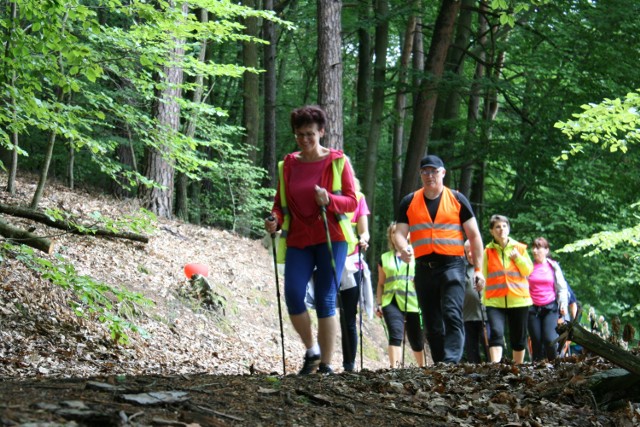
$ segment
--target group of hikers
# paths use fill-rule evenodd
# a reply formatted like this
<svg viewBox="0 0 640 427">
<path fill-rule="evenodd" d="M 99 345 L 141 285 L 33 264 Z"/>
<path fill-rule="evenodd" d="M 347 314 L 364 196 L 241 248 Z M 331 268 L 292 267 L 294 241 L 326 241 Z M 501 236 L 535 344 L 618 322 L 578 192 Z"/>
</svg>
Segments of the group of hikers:
<svg viewBox="0 0 640 427">
<path fill-rule="evenodd" d="M 569 316 L 568 286 L 557 263 L 548 258 L 549 244 L 542 236 L 533 242 L 533 262 L 526 250 L 527 246 L 510 238 L 510 223 L 504 215 L 493 215 L 490 220 L 490 230 L 493 240 L 485 247 L 472 207 L 464 194 L 444 186 L 445 165 L 439 157 L 430 154 L 420 160 L 421 188 L 401 199 L 396 219 L 387 229 L 388 251 L 379 258 L 374 310 L 370 274 L 362 255 L 369 245 L 368 216 L 370 212 L 349 161 L 342 151 L 323 147 L 320 143 L 327 121 L 325 112 L 319 106 L 305 106 L 291 111 L 291 125 L 299 150 L 286 155 L 278 166 L 279 179 L 271 216 L 265 220 L 265 229 L 270 235 L 280 231 L 277 255 L 278 263 L 284 263 L 284 296 L 290 320 L 306 349 L 300 374 L 333 373 L 332 360 L 337 332 L 336 307 L 339 307 L 344 371 L 354 371 L 358 340 L 356 322 L 359 301 L 365 301 L 364 311 L 384 318 L 388 335 L 389 367 L 398 367 L 404 361 L 403 342 L 406 335 L 418 366 L 426 365 L 424 348 L 425 336 L 433 362 L 457 363 L 464 359 L 475 364 L 481 361 L 479 348 L 486 346 L 485 354 L 492 363 L 502 361 L 506 326 L 514 363 L 523 363 L 527 344 L 533 361 L 553 358 L 557 355 L 556 326 L 560 317 Z M 314 335 L 308 307 L 310 287 L 317 318 L 317 340 Z"/>
</svg>

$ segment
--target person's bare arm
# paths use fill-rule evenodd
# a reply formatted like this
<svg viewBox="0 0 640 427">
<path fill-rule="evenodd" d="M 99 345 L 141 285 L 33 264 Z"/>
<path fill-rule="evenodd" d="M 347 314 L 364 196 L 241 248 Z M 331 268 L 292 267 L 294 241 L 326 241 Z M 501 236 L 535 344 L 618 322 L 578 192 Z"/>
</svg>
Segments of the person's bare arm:
<svg viewBox="0 0 640 427">
<path fill-rule="evenodd" d="M 393 237 L 394 244 L 399 253 L 402 260 L 407 263 L 411 262 L 413 251 L 411 246 L 409 243 L 407 238 L 409 234 L 409 225 L 405 223 L 397 223 L 395 229 Z"/>
<path fill-rule="evenodd" d="M 475 217 L 466 221 L 463 225 L 465 233 L 470 243 L 474 268 L 474 284 L 477 291 L 480 291 L 485 285 L 485 279 L 482 270 L 484 249 L 481 235 Z"/>
<path fill-rule="evenodd" d="M 356 225 L 359 238 L 359 242 L 360 248 L 364 251 L 368 250 L 370 237 L 368 225 L 368 215 L 361 215 L 357 220 L 357 225 Z"/>
</svg>

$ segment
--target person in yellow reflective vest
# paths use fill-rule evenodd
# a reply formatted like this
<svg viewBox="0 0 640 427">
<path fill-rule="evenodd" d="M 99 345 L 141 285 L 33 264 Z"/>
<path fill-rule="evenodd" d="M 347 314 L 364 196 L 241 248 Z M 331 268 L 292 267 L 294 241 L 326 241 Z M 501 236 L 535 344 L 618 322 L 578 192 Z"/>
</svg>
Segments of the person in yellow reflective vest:
<svg viewBox="0 0 640 427">
<path fill-rule="evenodd" d="M 279 181 L 272 211 L 273 220 L 265 219 L 265 230 L 271 234 L 281 229 L 277 254 L 279 263 L 284 262 L 284 296 L 291 322 L 306 348 L 303 365 L 298 374 L 304 375 L 316 372 L 333 373 L 331 365 L 337 332 L 336 313 L 336 302 L 339 283 L 346 257 L 355 245 L 355 238 L 350 221 L 345 214 L 356 210 L 357 202 L 352 168 L 342 151 L 320 146 L 320 139 L 325 135 L 326 114 L 319 106 L 306 106 L 294 110 L 291 114 L 291 125 L 299 150 L 287 155 L 279 165 Z M 318 321 L 318 335 L 316 343 L 313 335 L 310 316 L 304 303 L 307 285 L 313 273 L 315 284 L 315 304 Z M 335 267 L 335 275 L 323 219 L 322 208 L 326 209 L 326 213 Z"/>
<path fill-rule="evenodd" d="M 533 270 L 533 264 L 529 256 L 526 245 L 518 242 L 510 238 L 510 222 L 506 216 L 498 215 L 493 215 L 490 220 L 490 231 L 494 241 L 486 245 L 483 266 L 483 272 L 486 278 L 486 285 L 483 296 L 483 303 L 486 308 L 488 321 L 490 325 L 489 350 L 491 362 L 501 362 L 503 351 L 505 324 L 508 323 L 510 342 L 514 364 L 523 364 L 527 339 L 527 323 L 529 308 L 532 304 L 527 278 Z"/>
<path fill-rule="evenodd" d="M 388 348 L 390 367 L 397 368 L 401 361 L 402 345 L 405 331 L 416 361 L 419 367 L 425 366 L 424 347 L 424 335 L 420 322 L 419 307 L 414 284 L 415 266 L 414 259 L 408 264 L 402 261 L 392 238 L 395 228 L 395 224 L 391 224 L 387 229 L 388 245 L 389 251 L 382 254 L 378 269 L 378 283 L 376 295 L 377 308 L 375 313 L 379 317 L 384 317 L 388 332 Z"/>
</svg>

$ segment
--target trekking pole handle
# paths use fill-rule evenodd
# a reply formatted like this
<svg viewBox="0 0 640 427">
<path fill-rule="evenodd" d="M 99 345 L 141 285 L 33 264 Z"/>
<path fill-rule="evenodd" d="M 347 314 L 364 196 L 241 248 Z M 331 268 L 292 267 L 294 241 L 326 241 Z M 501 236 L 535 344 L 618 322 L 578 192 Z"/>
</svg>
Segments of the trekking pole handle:
<svg viewBox="0 0 640 427">
<path fill-rule="evenodd" d="M 265 220 L 271 222 L 275 221 L 276 219 L 272 213 L 269 213 Z M 272 238 L 275 237 L 275 232 L 271 233 L 270 234 Z"/>
</svg>

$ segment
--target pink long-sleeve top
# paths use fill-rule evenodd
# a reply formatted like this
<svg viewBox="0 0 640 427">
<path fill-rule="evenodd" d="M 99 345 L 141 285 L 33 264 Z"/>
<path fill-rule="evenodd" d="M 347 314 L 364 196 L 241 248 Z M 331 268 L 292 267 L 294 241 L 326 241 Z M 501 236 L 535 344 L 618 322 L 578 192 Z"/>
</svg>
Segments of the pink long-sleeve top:
<svg viewBox="0 0 640 427">
<path fill-rule="evenodd" d="M 534 264 L 534 269 L 530 276 L 528 277 L 530 294 L 535 306 L 543 306 L 553 302 L 556 298 L 554 283 L 555 274 L 553 268 L 549 262 L 545 262 L 538 264 Z"/>
<path fill-rule="evenodd" d="M 353 212 L 357 206 L 357 201 L 354 185 L 353 173 L 350 163 L 346 160 L 342 175 L 342 190 L 340 195 L 331 193 L 333 179 L 332 166 L 331 162 L 335 159 L 344 156 L 343 151 L 331 149 L 330 153 L 326 158 L 316 162 L 301 162 L 296 157 L 297 153 L 288 154 L 284 159 L 283 178 L 285 182 L 287 204 L 291 218 L 287 239 L 287 246 L 301 248 L 326 242 L 326 235 L 320 209 L 315 200 L 315 185 L 326 188 L 329 193 L 330 202 L 327 208 L 327 219 L 332 241 L 346 241 L 335 215 L 339 213 Z M 280 199 L 280 184 L 277 191 L 274 201 L 273 211 L 277 217 L 279 225 L 282 225 L 284 217 Z"/>
</svg>

